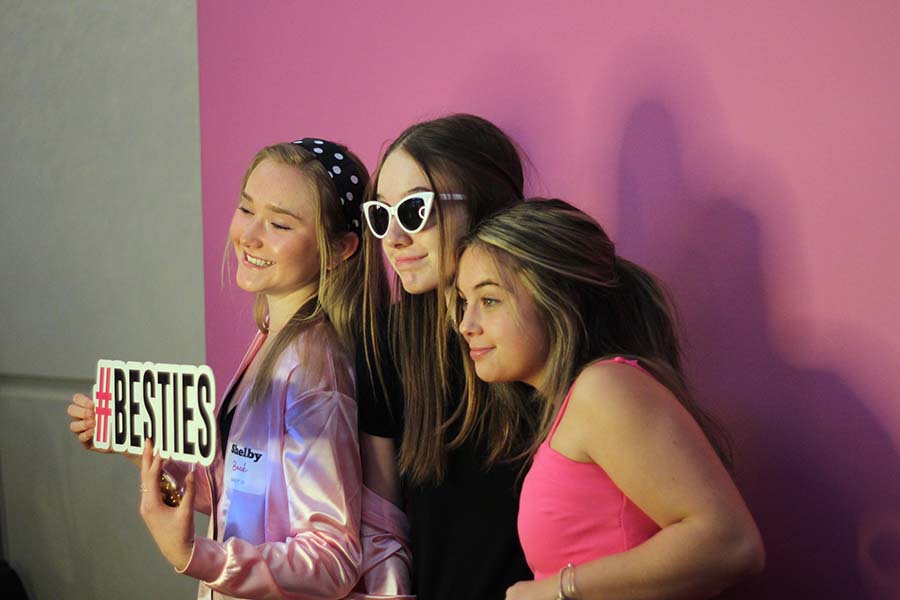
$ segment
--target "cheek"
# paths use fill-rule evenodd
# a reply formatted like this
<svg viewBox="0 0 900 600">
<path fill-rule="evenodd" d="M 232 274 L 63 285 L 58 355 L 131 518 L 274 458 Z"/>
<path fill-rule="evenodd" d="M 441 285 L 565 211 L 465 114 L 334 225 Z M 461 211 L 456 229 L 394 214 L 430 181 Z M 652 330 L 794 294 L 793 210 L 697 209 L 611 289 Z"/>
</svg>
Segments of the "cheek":
<svg viewBox="0 0 900 600">
<path fill-rule="evenodd" d="M 232 218 L 229 228 L 229 238 L 233 245 L 239 245 L 241 234 L 243 228 L 240 222 L 240 219 L 236 213 Z"/>
<path fill-rule="evenodd" d="M 532 328 L 528 335 L 528 339 L 523 340 L 523 351 L 527 353 L 527 362 L 532 366 L 539 369 L 546 362 L 548 353 L 548 343 L 546 335 L 542 329 L 536 328 Z"/>
<path fill-rule="evenodd" d="M 320 261 L 316 239 L 305 236 L 301 238 L 287 239 L 280 240 L 270 245 L 270 249 L 274 258 L 278 261 L 292 264 L 298 269 L 304 272 L 318 271 L 320 267 Z"/>
</svg>

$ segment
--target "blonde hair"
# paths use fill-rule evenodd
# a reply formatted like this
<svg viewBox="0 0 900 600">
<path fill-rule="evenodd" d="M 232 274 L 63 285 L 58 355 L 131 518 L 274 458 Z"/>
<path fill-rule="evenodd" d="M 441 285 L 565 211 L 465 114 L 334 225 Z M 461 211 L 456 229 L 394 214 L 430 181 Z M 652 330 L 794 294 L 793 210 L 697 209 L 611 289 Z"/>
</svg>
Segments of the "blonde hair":
<svg viewBox="0 0 900 600">
<path fill-rule="evenodd" d="M 404 398 L 404 427 L 398 457 L 401 473 L 414 483 L 440 481 L 445 474 L 448 448 L 445 431 L 462 416 L 461 409 L 450 415 L 448 403 L 456 358 L 448 353 L 448 343 L 453 337 L 447 303 L 452 294 L 452 273 L 444 272 L 446 258 L 455 259 L 456 253 L 450 242 L 450 234 L 442 214 L 440 202 L 435 202 L 435 211 L 441 239 L 440 276 L 436 290 L 414 295 L 406 292 L 394 273 L 395 302 L 388 314 L 388 346 L 401 381 Z M 373 199 L 383 161 L 395 151 L 404 150 L 421 167 L 434 193 L 464 194 L 470 223 L 475 223 L 501 209 L 523 200 L 524 174 L 518 149 L 504 132 L 485 119 L 470 114 L 455 114 L 413 125 L 403 132 L 386 150 L 373 177 L 366 199 Z M 386 294 L 384 268 L 380 251 L 380 242 L 368 233 L 364 234 L 366 354 L 370 385 L 386 389 L 378 340 L 383 300 Z M 490 435 L 510 437 L 504 429 Z M 486 457 L 487 464 L 497 458 L 493 455 Z M 459 443 L 451 439 L 450 447 Z"/>
<path fill-rule="evenodd" d="M 460 242 L 459 254 L 470 248 L 477 248 L 493 259 L 506 286 L 523 288 L 533 300 L 544 325 L 548 348 L 543 386 L 533 391 L 521 384 L 486 384 L 477 379 L 472 360 L 463 352 L 467 384 L 465 416 L 460 436 L 466 437 L 484 426 L 481 422 L 484 404 L 499 404 L 516 413 L 514 420 L 532 422 L 535 434 L 523 454 L 529 459 L 549 433 L 555 413 L 580 371 L 595 360 L 616 356 L 639 360 L 640 364 L 675 395 L 700 426 L 726 467 L 731 465 L 730 443 L 726 432 L 697 402 L 685 377 L 673 303 L 661 283 L 642 267 L 616 256 L 614 244 L 593 218 L 561 200 L 532 199 L 495 215 L 482 223 Z M 461 308 L 457 302 L 453 308 L 457 322 L 461 315 Z"/>
<path fill-rule="evenodd" d="M 284 350 L 309 326 L 321 320 L 327 320 L 339 341 L 351 353 L 361 324 L 363 260 L 357 255 L 339 261 L 337 254 L 342 236 L 348 233 L 348 225 L 342 210 L 336 187 L 329 177 L 325 168 L 315 155 L 297 144 L 281 143 L 263 148 L 255 155 L 243 177 L 242 191 L 253 171 L 264 161 L 269 160 L 295 168 L 307 178 L 315 195 L 316 238 L 320 259 L 319 279 L 316 291 L 294 314 L 279 332 L 261 362 L 250 393 L 250 405 L 261 401 L 268 392 L 275 363 Z M 254 312 L 255 324 L 261 332 L 267 332 L 267 302 L 264 294 L 256 294 Z M 344 154 L 355 162 L 364 185 L 368 179 L 368 173 L 361 161 L 351 152 L 344 147 Z"/>
</svg>

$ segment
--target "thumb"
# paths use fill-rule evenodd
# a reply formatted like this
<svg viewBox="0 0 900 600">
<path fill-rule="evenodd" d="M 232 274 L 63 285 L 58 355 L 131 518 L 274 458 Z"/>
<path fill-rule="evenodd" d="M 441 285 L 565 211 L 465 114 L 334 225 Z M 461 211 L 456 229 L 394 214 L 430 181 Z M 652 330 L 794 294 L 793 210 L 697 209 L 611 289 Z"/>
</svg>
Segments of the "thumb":
<svg viewBox="0 0 900 600">
<path fill-rule="evenodd" d="M 196 471 L 190 471 L 185 478 L 185 490 L 179 507 L 192 512 L 196 486 Z"/>
</svg>

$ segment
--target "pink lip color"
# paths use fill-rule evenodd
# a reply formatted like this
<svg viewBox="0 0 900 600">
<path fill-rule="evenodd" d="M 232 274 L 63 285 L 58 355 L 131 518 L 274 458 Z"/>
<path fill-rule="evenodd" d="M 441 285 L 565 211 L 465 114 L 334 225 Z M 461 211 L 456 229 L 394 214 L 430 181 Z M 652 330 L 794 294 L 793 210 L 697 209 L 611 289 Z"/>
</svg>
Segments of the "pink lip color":
<svg viewBox="0 0 900 600">
<path fill-rule="evenodd" d="M 477 361 L 488 353 L 493 350 L 493 347 L 486 348 L 470 348 L 469 354 L 473 361 Z"/>
<path fill-rule="evenodd" d="M 396 259 L 395 263 L 398 268 L 408 266 L 418 261 L 422 260 L 425 256 L 419 256 L 415 257 L 408 257 L 400 258 Z"/>
</svg>

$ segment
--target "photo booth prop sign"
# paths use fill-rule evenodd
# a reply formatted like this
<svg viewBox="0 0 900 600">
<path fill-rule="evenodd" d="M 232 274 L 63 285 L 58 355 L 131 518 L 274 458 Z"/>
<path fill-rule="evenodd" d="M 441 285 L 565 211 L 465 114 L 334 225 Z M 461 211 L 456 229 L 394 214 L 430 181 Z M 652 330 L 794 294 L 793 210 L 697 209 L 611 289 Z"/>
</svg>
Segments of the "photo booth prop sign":
<svg viewBox="0 0 900 600">
<path fill-rule="evenodd" d="M 94 447 L 141 455 L 145 439 L 152 439 L 155 452 L 163 458 L 209 466 L 215 455 L 217 434 L 215 416 L 215 384 L 212 370 L 207 366 L 160 364 L 100 359 L 97 364 L 97 377 L 93 392 L 95 414 Z"/>
</svg>

